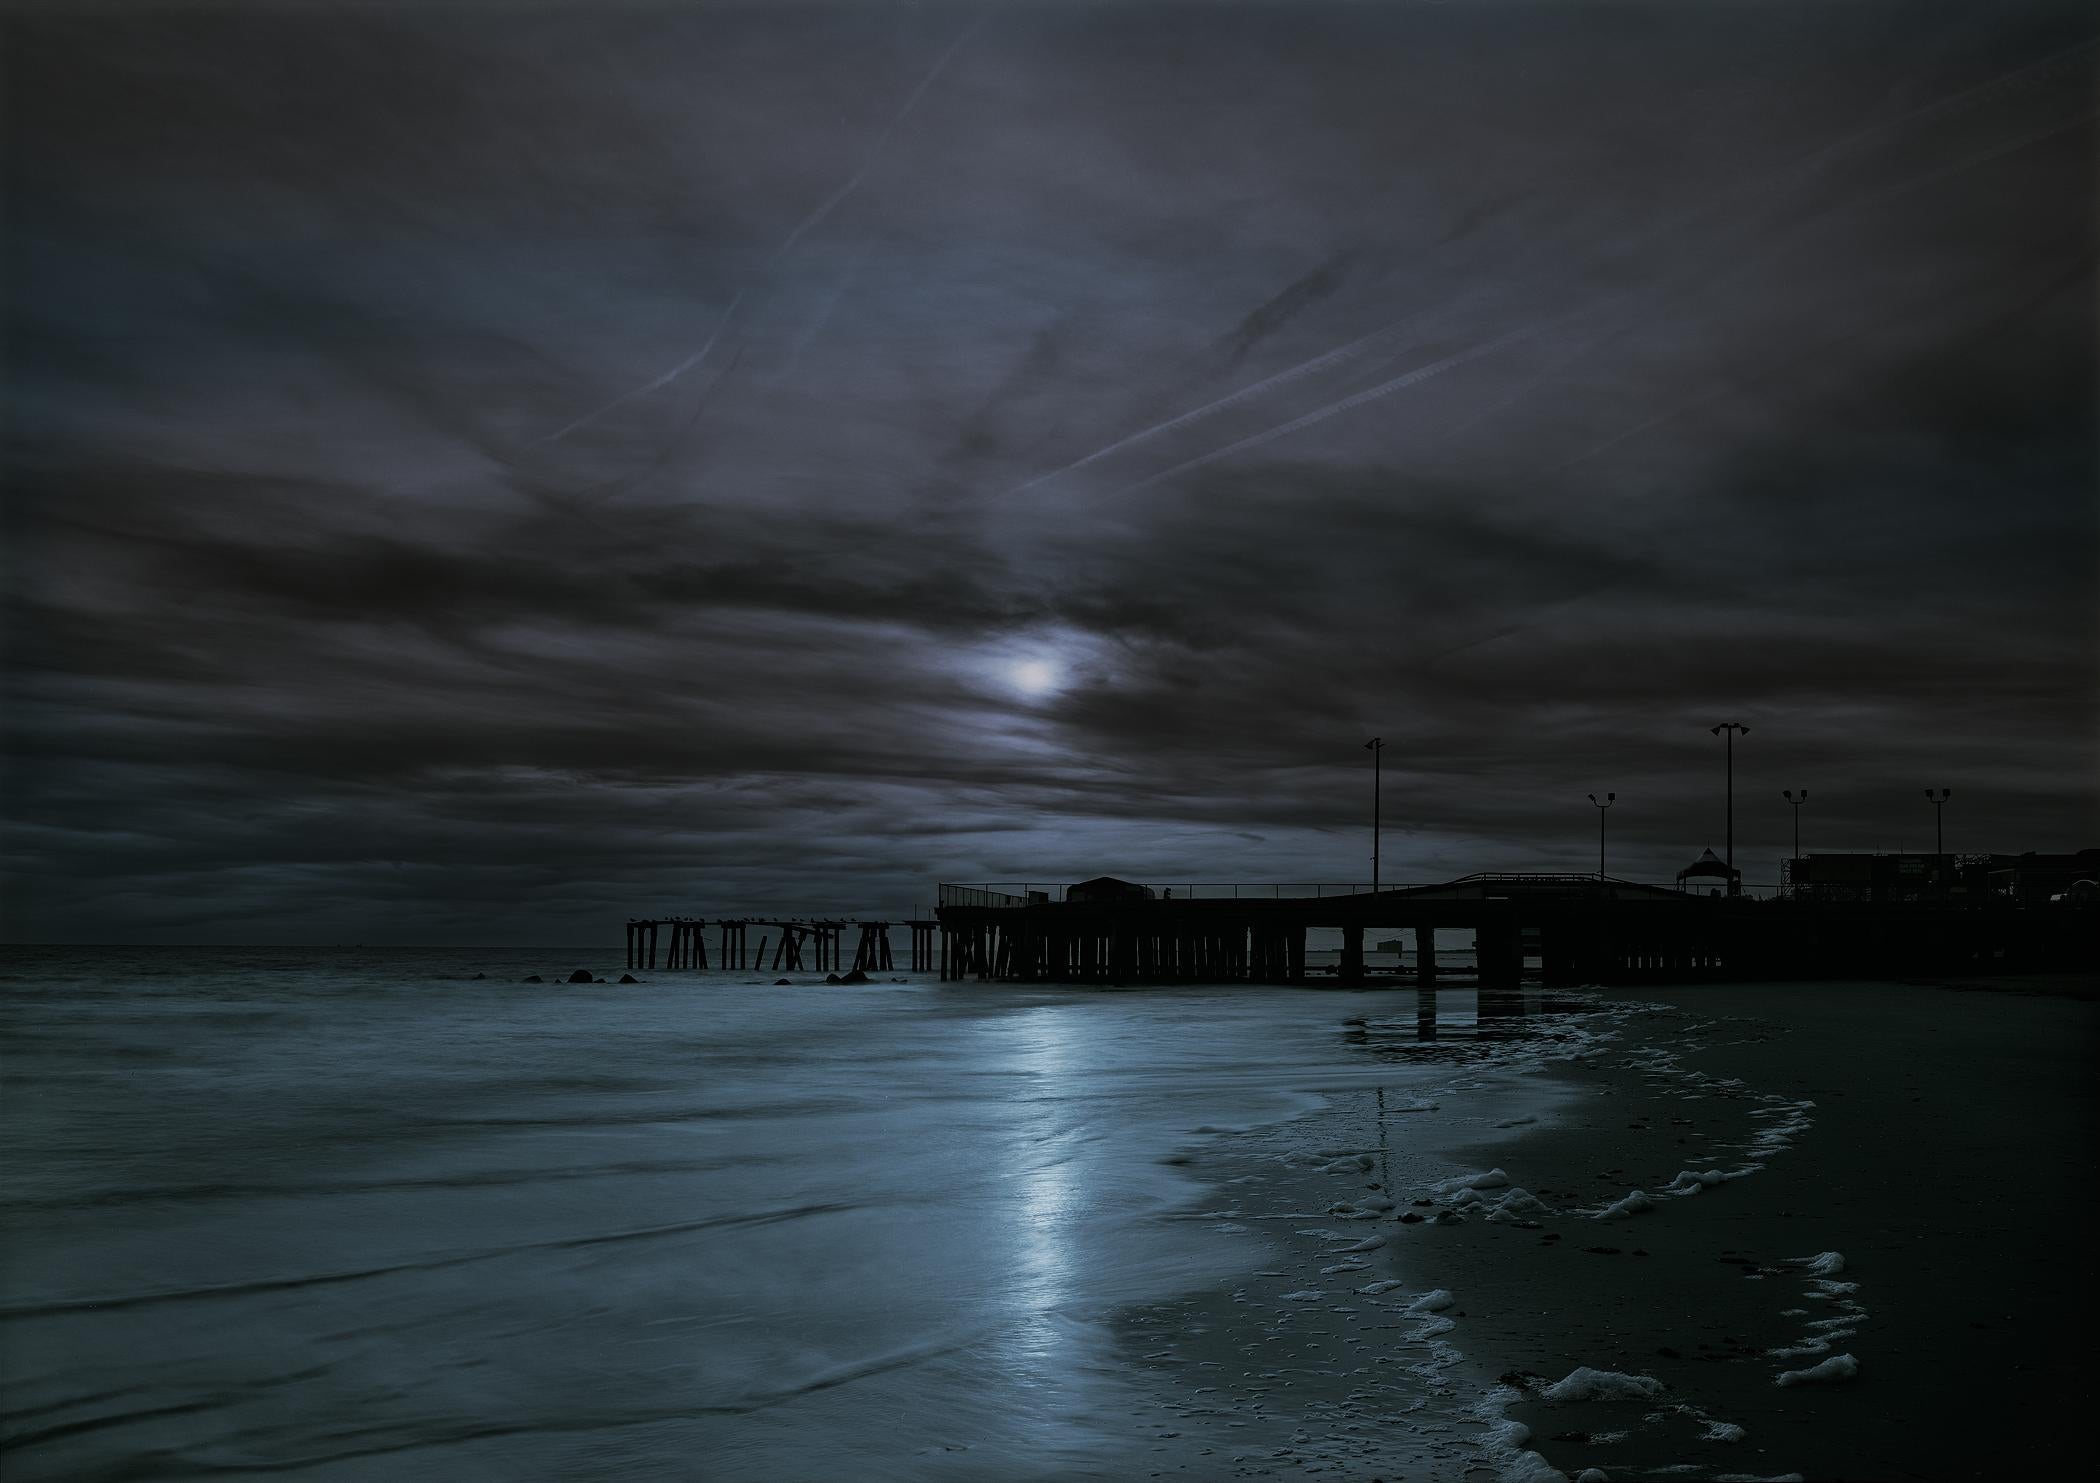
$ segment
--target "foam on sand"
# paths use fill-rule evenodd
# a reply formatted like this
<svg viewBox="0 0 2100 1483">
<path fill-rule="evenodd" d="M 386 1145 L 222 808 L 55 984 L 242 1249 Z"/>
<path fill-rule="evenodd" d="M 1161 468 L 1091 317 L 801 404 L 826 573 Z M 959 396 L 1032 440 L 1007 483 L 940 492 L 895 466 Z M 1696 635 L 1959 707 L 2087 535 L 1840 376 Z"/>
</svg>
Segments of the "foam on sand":
<svg viewBox="0 0 2100 1483">
<path fill-rule="evenodd" d="M 1527 1449 L 1531 1434 L 1529 1427 L 1506 1416 L 1507 1407 L 1523 1398 L 1517 1389 L 1504 1385 L 1488 1392 L 1474 1408 L 1474 1413 L 1485 1428 L 1479 1443 L 1482 1452 L 1495 1471 L 1497 1483 L 1568 1483 L 1566 1475 L 1546 1462 L 1538 1453 Z"/>
<path fill-rule="evenodd" d="M 1660 1395 L 1664 1389 L 1662 1382 L 1651 1377 L 1598 1370 L 1584 1365 L 1572 1371 L 1563 1379 L 1543 1388 L 1540 1393 L 1543 1398 L 1558 1403 L 1568 1403 L 1592 1400 L 1630 1399 L 1651 1399 Z"/>
<path fill-rule="evenodd" d="M 1619 1200 L 1606 1206 L 1591 1217 L 1597 1220 L 1617 1220 L 1656 1209 L 1655 1201 L 1644 1190 L 1634 1189 Z"/>
<path fill-rule="evenodd" d="M 1844 1270 L 1845 1262 L 1841 1253 L 1834 1251 L 1826 1251 L 1811 1257 L 1789 1259 L 1794 1263 L 1802 1266 L 1812 1275 L 1824 1278 L 1834 1278 Z"/>
<path fill-rule="evenodd" d="M 1724 1173 L 1718 1169 L 1710 1169 L 1702 1172 L 1687 1170 L 1679 1172 L 1666 1188 L 1672 1195 L 1683 1196 L 1698 1194 L 1702 1189 L 1714 1187 L 1738 1175 L 1731 1173 Z"/>
<path fill-rule="evenodd" d="M 1857 1360 L 1849 1352 L 1829 1358 L 1814 1366 L 1799 1370 L 1781 1372 L 1775 1379 L 1775 1385 L 1789 1387 L 1802 1384 L 1833 1382 L 1854 1379 L 1860 1370 Z"/>
<path fill-rule="evenodd" d="M 1550 1207 L 1522 1187 L 1513 1187 L 1486 1211 L 1485 1219 L 1492 1222 L 1509 1223 L 1537 1222 L 1556 1213 Z"/>
<path fill-rule="evenodd" d="M 1508 1176 L 1500 1167 L 1485 1172 L 1459 1176 L 1442 1181 L 1433 1187 L 1436 1193 L 1449 1197 L 1465 1190 L 1481 1191 L 1504 1188 L 1511 1184 Z"/>
<path fill-rule="evenodd" d="M 1455 1298 L 1448 1290 L 1436 1289 L 1414 1300 L 1404 1311 L 1408 1315 L 1425 1315 L 1440 1312 L 1455 1305 Z"/>
</svg>

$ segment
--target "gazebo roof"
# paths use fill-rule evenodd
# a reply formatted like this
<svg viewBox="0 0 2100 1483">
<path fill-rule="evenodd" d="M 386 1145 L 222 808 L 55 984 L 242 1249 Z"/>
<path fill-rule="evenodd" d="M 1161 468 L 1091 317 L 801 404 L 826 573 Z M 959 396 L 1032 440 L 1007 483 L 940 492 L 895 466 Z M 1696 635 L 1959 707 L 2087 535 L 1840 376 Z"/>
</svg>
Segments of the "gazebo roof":
<svg viewBox="0 0 2100 1483">
<path fill-rule="evenodd" d="M 1677 873 L 1677 880 L 1682 881 L 1691 877 L 1713 877 L 1726 879 L 1739 877 L 1741 871 L 1732 868 L 1707 848 L 1695 862 Z"/>
</svg>

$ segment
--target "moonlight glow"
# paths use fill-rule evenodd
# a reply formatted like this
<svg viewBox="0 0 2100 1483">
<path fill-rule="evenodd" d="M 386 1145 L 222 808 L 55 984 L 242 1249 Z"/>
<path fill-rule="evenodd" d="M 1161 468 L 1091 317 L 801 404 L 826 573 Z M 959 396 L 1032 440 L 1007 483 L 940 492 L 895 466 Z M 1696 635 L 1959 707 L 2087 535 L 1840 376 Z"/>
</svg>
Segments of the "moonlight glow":
<svg viewBox="0 0 2100 1483">
<path fill-rule="evenodd" d="M 1039 659 L 1016 664 L 1012 672 L 1014 682 L 1025 693 L 1036 695 L 1048 692 L 1056 684 L 1057 674 L 1052 665 Z"/>
</svg>

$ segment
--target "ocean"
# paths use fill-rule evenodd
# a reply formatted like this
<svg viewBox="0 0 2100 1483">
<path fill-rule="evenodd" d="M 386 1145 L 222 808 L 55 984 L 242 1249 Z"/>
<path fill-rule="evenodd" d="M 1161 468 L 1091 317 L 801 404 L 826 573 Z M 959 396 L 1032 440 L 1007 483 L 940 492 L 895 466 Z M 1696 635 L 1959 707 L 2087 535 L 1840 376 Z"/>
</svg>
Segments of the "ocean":
<svg viewBox="0 0 2100 1483">
<path fill-rule="evenodd" d="M 641 985 L 558 983 L 577 964 L 617 979 L 599 950 L 7 949 L 0 1002 L 7 1050 L 0 1361 L 10 1479 L 138 1479 L 273 1473 L 340 1479 L 1127 1477 L 1159 1451 L 1185 1475 L 1259 1470 L 1238 1443 L 1280 1444 L 1320 1418 L 1279 1402 L 1204 1421 L 1198 1359 L 1147 1360 L 1139 1350 L 1165 1304 L 1220 1300 L 1262 1274 L 1306 1269 L 1395 1204 L 1381 1192 L 1456 1169 L 1447 1152 L 1541 1090 L 1520 1077 L 1524 1016 L 1480 1020 L 1472 993 L 1225 986 L 1106 991 L 943 983 L 904 973 L 852 988 L 757 973 L 648 973 Z M 1394 1377 L 1396 1405 L 1467 1414 L 1445 1366 Z M 1364 1019 L 1423 1027 L 1426 1055 L 1373 1054 Z M 1215 1336 L 1219 1355 L 1274 1328 Z M 1255 1342 L 1235 1364 L 1269 1367 Z"/>
</svg>

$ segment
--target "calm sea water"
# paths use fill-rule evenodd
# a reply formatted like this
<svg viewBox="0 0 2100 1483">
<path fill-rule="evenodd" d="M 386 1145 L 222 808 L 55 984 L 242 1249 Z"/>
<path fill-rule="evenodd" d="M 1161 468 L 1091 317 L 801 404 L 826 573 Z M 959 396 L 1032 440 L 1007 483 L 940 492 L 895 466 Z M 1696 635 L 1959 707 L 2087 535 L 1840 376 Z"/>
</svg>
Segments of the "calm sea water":
<svg viewBox="0 0 2100 1483">
<path fill-rule="evenodd" d="M 1222 988 L 1108 993 L 889 981 L 858 988 L 771 987 L 769 975 L 658 975 L 644 986 L 520 984 L 585 963 L 616 978 L 607 956 L 448 951 L 14 950 L 0 962 L 6 1053 L 0 1359 L 10 1478 L 172 1478 L 258 1470 L 327 1478 L 802 1478 L 1126 1476 L 1138 1449 L 1129 1421 L 1151 1381 L 1113 1353 L 1114 1315 L 1177 1292 L 1220 1289 L 1265 1259 L 1260 1241 L 1189 1213 L 1219 1198 L 1175 1161 L 1227 1129 L 1284 1122 L 1353 1087 L 1400 1094 L 1449 1070 L 1373 1063 L 1349 1040 L 1346 1016 L 1414 1013 L 1413 993 Z"/>
</svg>

